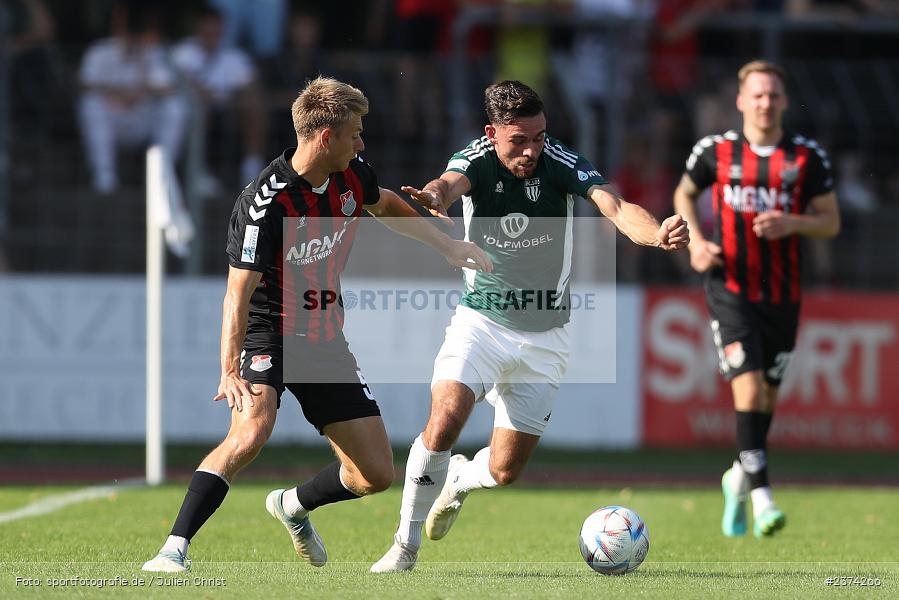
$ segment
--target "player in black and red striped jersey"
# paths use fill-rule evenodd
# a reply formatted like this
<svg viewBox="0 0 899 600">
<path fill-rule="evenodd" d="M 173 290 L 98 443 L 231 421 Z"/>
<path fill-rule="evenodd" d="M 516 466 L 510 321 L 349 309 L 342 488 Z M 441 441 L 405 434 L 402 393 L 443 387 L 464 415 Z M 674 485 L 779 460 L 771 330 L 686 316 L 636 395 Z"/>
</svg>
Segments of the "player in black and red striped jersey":
<svg viewBox="0 0 899 600">
<path fill-rule="evenodd" d="M 368 101 L 358 89 L 333 79 L 319 77 L 309 83 L 294 102 L 292 113 L 299 146 L 280 155 L 240 194 L 231 217 L 227 247 L 230 268 L 224 304 L 221 346 L 221 379 L 215 400 L 226 400 L 231 411 L 231 427 L 224 441 L 204 459 L 193 476 L 171 533 L 157 556 L 142 566 L 145 571 L 177 572 L 188 570 L 187 549 L 191 539 L 222 502 L 235 475 L 255 458 L 272 432 L 285 387 L 297 397 L 307 420 L 329 441 L 338 459 L 305 484 L 289 490 L 273 490 L 266 499 L 266 509 L 287 528 L 297 553 L 314 566 L 324 566 L 328 555 L 307 514 L 317 507 L 382 491 L 394 481 L 392 452 L 378 407 L 343 336 L 343 309 L 338 301 L 321 310 L 323 298 L 340 298 L 340 275 L 346 265 L 363 208 L 395 231 L 422 241 L 440 251 L 453 266 L 491 270 L 490 258 L 473 243 L 455 240 L 438 230 L 390 190 L 379 188 L 374 170 L 360 158 L 362 118 L 368 111 Z"/>
<path fill-rule="evenodd" d="M 731 384 L 736 415 L 736 435 L 739 458 L 721 479 L 726 503 L 721 528 L 726 536 L 746 535 L 746 499 L 752 497 L 755 536 L 771 535 L 786 524 L 785 514 L 773 503 L 767 468 L 767 439 L 779 387 L 794 349 L 800 308 L 800 236 L 828 238 L 838 234 L 840 222 L 830 163 L 824 150 L 813 140 L 784 130 L 781 117 L 788 106 L 784 73 L 777 65 L 764 61 L 752 61 L 738 71 L 739 89 L 736 104 L 743 117 L 743 129 L 703 138 L 694 147 L 674 196 L 675 210 L 692 223 L 697 223 L 695 203 L 702 190 L 711 187 L 714 222 L 714 238 L 708 241 L 696 227 L 689 246 L 692 268 L 706 275 L 706 294 L 721 372 Z"/>
</svg>

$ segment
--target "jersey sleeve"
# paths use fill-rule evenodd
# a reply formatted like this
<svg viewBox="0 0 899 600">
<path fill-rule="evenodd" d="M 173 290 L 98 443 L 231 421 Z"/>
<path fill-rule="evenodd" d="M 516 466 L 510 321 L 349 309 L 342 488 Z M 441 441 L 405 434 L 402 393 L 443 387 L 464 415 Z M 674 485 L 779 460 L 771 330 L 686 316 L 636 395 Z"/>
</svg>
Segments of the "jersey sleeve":
<svg viewBox="0 0 899 600">
<path fill-rule="evenodd" d="M 829 192 L 834 189 L 834 183 L 830 161 L 826 152 L 814 141 L 809 141 L 808 146 L 810 150 L 809 155 L 807 171 L 802 192 L 803 198 L 807 201 L 815 197 Z"/>
<path fill-rule="evenodd" d="M 588 196 L 588 190 L 594 185 L 605 185 L 610 182 L 584 157 L 568 149 L 552 138 L 547 138 L 543 151 L 548 162 L 552 166 L 551 170 L 557 180 L 561 179 L 561 184 L 566 193 L 575 194 L 585 198 Z"/>
<path fill-rule="evenodd" d="M 493 151 L 489 146 L 490 142 L 484 136 L 472 142 L 465 148 L 452 155 L 445 169 L 445 172 L 452 171 L 466 176 L 470 183 L 471 189 L 469 193 L 473 193 L 477 189 L 479 180 L 484 179 L 483 172 L 485 167 L 487 153 Z"/>
<path fill-rule="evenodd" d="M 350 163 L 350 167 L 359 178 L 361 182 L 363 190 L 363 205 L 372 205 L 377 203 L 380 198 L 380 191 L 376 173 L 373 167 L 360 156 L 359 155 Z"/>
<path fill-rule="evenodd" d="M 713 138 L 709 136 L 696 143 L 693 148 L 686 162 L 685 174 L 689 176 L 696 186 L 701 189 L 705 189 L 713 184 L 715 180 L 714 155 L 715 155 Z"/>
<path fill-rule="evenodd" d="M 277 247 L 280 243 L 282 220 L 277 212 L 277 203 L 271 203 L 261 208 L 254 203 L 255 189 L 249 185 L 237 199 L 230 218 L 226 250 L 229 262 L 232 267 L 262 272 L 273 267 L 277 256 Z"/>
</svg>

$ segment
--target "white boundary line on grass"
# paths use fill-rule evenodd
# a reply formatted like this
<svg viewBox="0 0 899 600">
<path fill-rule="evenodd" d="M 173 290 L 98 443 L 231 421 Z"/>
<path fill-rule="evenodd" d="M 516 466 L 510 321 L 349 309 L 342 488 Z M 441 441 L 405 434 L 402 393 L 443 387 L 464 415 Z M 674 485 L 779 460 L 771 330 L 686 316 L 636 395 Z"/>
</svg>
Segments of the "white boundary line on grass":
<svg viewBox="0 0 899 600">
<path fill-rule="evenodd" d="M 121 481 L 113 485 L 93 486 L 62 494 L 48 496 L 32 503 L 22 508 L 0 514 L 0 524 L 21 519 L 47 514 L 73 504 L 79 503 L 106 496 L 120 489 L 138 487 L 145 484 L 145 480 L 136 478 Z"/>
</svg>

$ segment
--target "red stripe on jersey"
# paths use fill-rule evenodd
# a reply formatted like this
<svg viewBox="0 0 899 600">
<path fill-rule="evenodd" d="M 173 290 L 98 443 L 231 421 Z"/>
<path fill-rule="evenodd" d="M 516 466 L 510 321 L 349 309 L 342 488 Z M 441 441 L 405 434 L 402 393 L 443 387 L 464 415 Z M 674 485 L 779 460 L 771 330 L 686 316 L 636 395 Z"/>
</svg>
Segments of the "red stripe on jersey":
<svg viewBox="0 0 899 600">
<path fill-rule="evenodd" d="M 322 235 L 322 225 L 320 217 L 321 209 L 318 196 L 310 190 L 303 189 L 303 194 L 306 204 L 307 225 L 304 229 L 308 240 L 320 239 Z M 320 306 L 306 311 L 306 332 L 307 340 L 311 343 L 318 343 L 321 338 L 321 327 L 322 311 Z M 321 303 L 323 289 L 320 283 L 317 271 L 317 261 L 312 261 L 308 264 L 304 265 L 302 269 L 305 280 L 306 291 L 314 292 L 316 299 Z"/>
<path fill-rule="evenodd" d="M 747 299 L 752 302 L 757 302 L 761 300 L 761 254 L 759 244 L 759 239 L 752 229 L 754 217 L 758 214 L 755 210 L 740 212 L 744 233 L 744 237 L 746 268 Z M 743 142 L 742 155 L 742 171 L 741 186 L 744 190 L 754 188 L 758 189 L 764 182 L 758 181 L 758 156 L 753 152 L 748 143 Z M 759 202 L 757 196 L 754 201 Z"/>
<path fill-rule="evenodd" d="M 277 260 L 277 267 L 279 274 L 279 284 L 282 291 L 281 305 L 282 317 L 280 334 L 282 335 L 293 330 L 296 321 L 297 301 L 293 272 L 286 263 L 283 248 L 293 246 L 296 242 L 296 231 L 288 227 L 288 239 L 282 240 L 282 248 L 276 248 Z M 285 208 L 286 217 L 295 217 L 299 214 L 290 197 L 286 191 L 280 191 L 274 200 Z"/>
<path fill-rule="evenodd" d="M 325 261 L 325 289 L 336 293 L 339 287 L 338 278 L 342 268 L 340 264 L 342 249 L 353 242 L 348 231 L 343 234 L 341 243 L 336 245 L 332 253 Z M 331 216 L 322 218 L 329 221 L 331 231 L 337 232 L 341 230 L 347 217 L 342 213 L 342 202 L 340 196 L 340 189 L 337 175 L 332 175 L 331 182 L 327 190 Z M 323 324 L 325 339 L 332 340 L 336 335 L 335 328 L 342 327 L 342 319 L 338 316 L 341 311 L 339 305 L 335 304 L 326 309 Z"/>
<path fill-rule="evenodd" d="M 777 239 L 768 239 L 767 243 L 769 250 L 769 279 L 770 301 L 774 304 L 780 304 L 782 300 L 783 270 L 783 263 L 781 253 L 781 241 Z M 782 147 L 778 147 L 769 159 L 768 182 L 770 188 L 777 194 L 774 209 L 783 211 L 784 207 L 780 204 L 780 195 L 782 183 L 782 171 L 784 167 L 785 151 Z"/>
<path fill-rule="evenodd" d="M 805 145 L 796 145 L 796 166 L 798 170 L 798 177 L 794 186 L 791 213 L 800 215 L 803 211 L 802 198 L 802 190 L 808 166 L 809 150 Z M 788 237 L 791 281 L 790 279 L 790 300 L 795 303 L 799 302 L 801 297 L 800 286 L 799 243 L 799 235 L 795 234 Z"/>
<path fill-rule="evenodd" d="M 730 291 L 736 294 L 740 293 L 740 286 L 737 277 L 737 257 L 738 251 L 734 232 L 736 216 L 734 210 L 724 200 L 724 184 L 730 181 L 729 176 L 733 154 L 733 142 L 727 141 L 716 144 L 716 163 L 717 167 L 716 186 L 714 197 L 714 202 L 720 211 L 721 219 L 721 239 L 725 269 L 725 287 Z"/>
</svg>

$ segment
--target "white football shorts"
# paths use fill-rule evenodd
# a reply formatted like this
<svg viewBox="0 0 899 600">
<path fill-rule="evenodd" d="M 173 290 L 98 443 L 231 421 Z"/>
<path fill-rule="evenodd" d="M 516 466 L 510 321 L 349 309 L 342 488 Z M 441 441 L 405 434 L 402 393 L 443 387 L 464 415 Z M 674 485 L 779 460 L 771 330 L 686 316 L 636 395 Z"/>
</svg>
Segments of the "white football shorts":
<svg viewBox="0 0 899 600">
<path fill-rule="evenodd" d="M 542 332 L 517 331 L 498 324 L 475 310 L 459 304 L 447 330 L 444 342 L 435 360 L 431 387 L 441 380 L 457 380 L 471 388 L 477 402 L 485 398 L 495 409 L 494 428 L 505 428 L 540 436 L 549 422 L 560 382 L 566 371 L 569 354 L 569 324 Z"/>
</svg>

